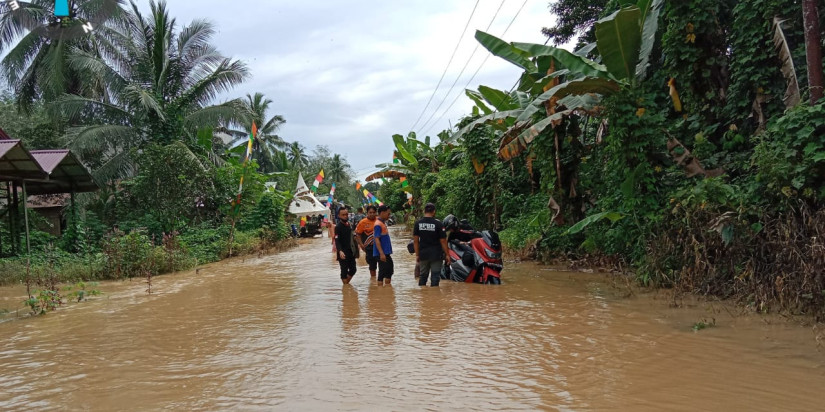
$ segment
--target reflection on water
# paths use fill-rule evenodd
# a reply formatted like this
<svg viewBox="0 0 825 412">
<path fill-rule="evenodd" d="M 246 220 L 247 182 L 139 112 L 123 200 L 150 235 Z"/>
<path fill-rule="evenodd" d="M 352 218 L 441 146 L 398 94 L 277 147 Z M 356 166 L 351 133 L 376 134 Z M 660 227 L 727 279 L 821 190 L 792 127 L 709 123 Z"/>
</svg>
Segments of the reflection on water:
<svg viewBox="0 0 825 412">
<path fill-rule="evenodd" d="M 261 259 L 234 260 L 206 266 L 200 271 L 155 278 L 156 295 L 147 296 L 140 281 L 102 284 L 106 296 L 41 317 L 0 323 L 0 410 L 18 409 L 149 410 L 165 409 L 412 410 L 605 410 L 821 410 L 820 389 L 825 382 L 825 356 L 819 351 L 809 329 L 755 316 L 734 318 L 719 308 L 670 309 L 666 303 L 646 295 L 626 299 L 599 276 L 553 272 L 531 263 L 508 264 L 500 287 L 443 282 L 439 288 L 418 287 L 412 275 L 414 263 L 409 255 L 398 253 L 392 288 L 372 285 L 363 259 L 351 285 L 341 285 L 337 265 L 325 240 L 307 241 L 294 250 Z M 718 326 L 695 333 L 690 329 L 694 321 L 714 317 Z M 0 304 L 21 300 L 20 289 L 1 289 Z M 395 233 L 398 250 L 404 250 L 405 234 Z"/>
</svg>

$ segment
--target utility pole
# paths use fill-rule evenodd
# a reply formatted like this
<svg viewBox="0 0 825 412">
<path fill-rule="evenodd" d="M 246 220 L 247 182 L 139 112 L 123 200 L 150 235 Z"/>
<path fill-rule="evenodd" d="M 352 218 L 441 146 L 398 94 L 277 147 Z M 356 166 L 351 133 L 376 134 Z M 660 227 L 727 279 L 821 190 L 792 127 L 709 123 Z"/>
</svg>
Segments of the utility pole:
<svg viewBox="0 0 825 412">
<path fill-rule="evenodd" d="M 808 79 L 811 105 L 816 104 L 823 96 L 823 87 L 825 83 L 823 79 L 823 66 L 820 28 L 817 4 L 817 0 L 803 0 L 803 16 L 808 74 Z"/>
</svg>

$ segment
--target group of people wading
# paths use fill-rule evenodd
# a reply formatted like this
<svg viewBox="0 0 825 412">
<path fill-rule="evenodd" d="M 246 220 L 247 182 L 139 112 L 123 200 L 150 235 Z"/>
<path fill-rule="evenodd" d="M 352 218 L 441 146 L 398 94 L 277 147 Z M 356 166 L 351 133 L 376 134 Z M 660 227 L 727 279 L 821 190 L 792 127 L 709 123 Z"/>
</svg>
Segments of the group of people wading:
<svg viewBox="0 0 825 412">
<path fill-rule="evenodd" d="M 341 207 L 338 211 L 338 221 L 331 236 L 334 240 L 334 247 L 341 270 L 340 276 L 343 284 L 349 284 L 357 270 L 357 259 L 363 250 L 371 277 L 379 286 L 390 285 L 394 270 L 391 239 L 386 223 L 390 217 L 391 211 L 387 205 L 376 206 L 371 205 L 366 207 L 366 216 L 360 213 L 352 214 L 347 206 Z M 419 286 L 425 286 L 429 276 L 431 286 L 438 286 L 443 264 L 451 264 L 444 225 L 435 216 L 436 209 L 434 204 L 428 203 L 424 208 L 425 216 L 416 222 L 413 231 L 413 244 L 419 270 Z M 351 223 L 349 215 L 354 216 Z"/>
</svg>

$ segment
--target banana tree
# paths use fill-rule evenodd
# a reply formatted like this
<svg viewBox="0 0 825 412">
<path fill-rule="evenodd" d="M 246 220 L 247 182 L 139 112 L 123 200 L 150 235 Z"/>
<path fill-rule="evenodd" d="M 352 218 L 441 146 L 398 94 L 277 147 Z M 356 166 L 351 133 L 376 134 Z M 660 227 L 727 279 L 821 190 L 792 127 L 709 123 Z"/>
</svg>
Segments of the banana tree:
<svg viewBox="0 0 825 412">
<path fill-rule="evenodd" d="M 601 57 L 601 63 L 585 57 L 594 46 L 588 46 L 574 53 L 560 48 L 530 43 L 508 43 L 489 34 L 477 30 L 476 39 L 492 53 L 525 70 L 520 82 L 519 90 L 538 94 L 529 104 L 510 110 L 493 112 L 480 118 L 457 133 L 458 137 L 482 123 L 501 123 L 507 118 L 512 125 L 505 133 L 499 154 L 504 160 L 509 160 L 523 152 L 539 133 L 549 126 L 558 124 L 563 118 L 577 112 L 592 113 L 597 106 L 601 96 L 612 94 L 627 86 L 635 86 L 645 77 L 658 26 L 658 18 L 664 0 L 623 0 L 621 9 L 596 23 L 596 46 Z"/>
</svg>

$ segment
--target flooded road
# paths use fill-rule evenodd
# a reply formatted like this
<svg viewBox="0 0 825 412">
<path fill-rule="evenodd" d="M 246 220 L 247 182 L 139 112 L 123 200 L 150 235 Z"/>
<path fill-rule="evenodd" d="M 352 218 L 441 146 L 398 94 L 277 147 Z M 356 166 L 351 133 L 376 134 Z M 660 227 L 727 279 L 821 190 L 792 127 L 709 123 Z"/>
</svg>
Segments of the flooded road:
<svg viewBox="0 0 825 412">
<path fill-rule="evenodd" d="M 402 234 L 394 231 L 396 271 L 392 287 L 372 286 L 362 258 L 353 284 L 342 287 L 328 238 L 306 241 L 296 248 L 270 257 L 238 259 L 205 266 L 199 271 L 156 277 L 150 297 L 142 281 L 105 283 L 99 287 L 106 295 L 43 316 L 0 322 L 0 410 L 489 410 L 822 410 L 825 379 L 825 349 L 818 347 L 817 331 L 774 318 L 735 316 L 718 304 L 675 309 L 651 292 L 630 296 L 598 275 L 556 272 L 532 263 L 506 264 L 501 287 L 442 282 L 441 288 L 419 288 L 412 276 L 413 260 L 406 252 Z M 0 308 L 14 312 L 22 298 L 19 288 L 0 290 Z M 694 333 L 694 322 L 714 319 L 717 325 Z"/>
</svg>

